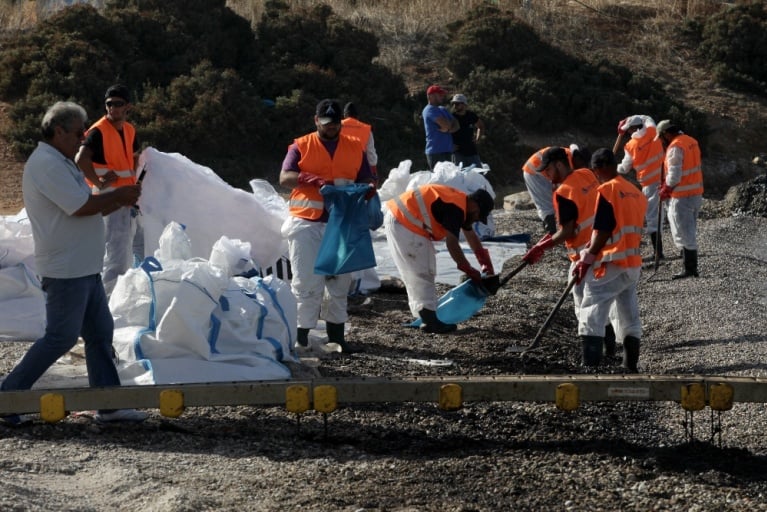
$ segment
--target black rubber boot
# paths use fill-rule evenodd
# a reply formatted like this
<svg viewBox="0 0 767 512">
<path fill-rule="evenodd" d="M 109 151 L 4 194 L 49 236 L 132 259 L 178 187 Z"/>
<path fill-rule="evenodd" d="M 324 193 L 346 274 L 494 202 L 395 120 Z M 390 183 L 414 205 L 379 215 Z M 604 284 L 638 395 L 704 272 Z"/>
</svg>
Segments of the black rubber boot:
<svg viewBox="0 0 767 512">
<path fill-rule="evenodd" d="M 698 277 L 699 275 L 697 269 L 697 250 L 693 250 L 683 249 L 683 258 L 684 268 L 683 272 L 673 275 L 671 279 L 680 279 L 690 277 Z"/>
<path fill-rule="evenodd" d="M 428 333 L 444 334 L 455 331 L 457 328 L 457 324 L 450 324 L 442 322 L 437 316 L 435 311 L 424 308 L 418 312 L 422 321 L 421 330 Z"/>
<path fill-rule="evenodd" d="M 326 321 L 326 331 L 328 335 L 328 342 L 337 344 L 340 346 L 343 353 L 357 353 L 362 351 L 362 348 L 351 345 L 345 341 L 344 327 L 345 323 L 332 323 Z"/>
<path fill-rule="evenodd" d="M 650 236 L 653 248 L 653 256 L 659 255 L 659 259 L 665 259 L 663 252 L 662 236 L 658 236 L 658 232 L 654 233 L 651 233 Z"/>
<path fill-rule="evenodd" d="M 616 354 L 616 335 L 613 327 L 610 323 L 605 327 L 604 346 L 604 353 L 605 357 L 610 358 L 615 358 Z"/>
<path fill-rule="evenodd" d="M 308 347 L 309 341 L 308 336 L 310 329 L 306 328 L 297 328 L 297 342 L 299 346 L 304 347 Z"/>
<path fill-rule="evenodd" d="M 543 221 L 543 227 L 546 232 L 552 235 L 557 232 L 556 218 L 554 214 L 552 214 L 545 217 Z"/>
<path fill-rule="evenodd" d="M 624 340 L 624 346 L 623 367 L 633 373 L 639 373 L 638 364 L 640 345 L 640 340 L 633 336 L 627 336 Z"/>
<path fill-rule="evenodd" d="M 581 336 L 582 348 L 582 359 L 581 366 L 593 367 L 597 366 L 601 363 L 603 347 L 603 338 L 598 336 L 588 336 L 585 335 Z"/>
</svg>

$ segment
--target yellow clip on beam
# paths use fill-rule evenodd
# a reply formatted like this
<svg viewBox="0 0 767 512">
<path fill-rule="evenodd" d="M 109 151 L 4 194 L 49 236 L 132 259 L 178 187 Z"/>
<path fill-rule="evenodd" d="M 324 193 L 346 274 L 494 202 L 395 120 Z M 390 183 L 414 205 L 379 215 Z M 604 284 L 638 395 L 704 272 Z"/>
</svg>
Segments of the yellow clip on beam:
<svg viewBox="0 0 767 512">
<path fill-rule="evenodd" d="M 446 384 L 440 387 L 439 400 L 439 409 L 447 411 L 454 411 L 459 410 L 462 406 L 462 386 L 452 383 L 450 384 Z"/>
<path fill-rule="evenodd" d="M 309 388 L 304 385 L 292 385 L 286 388 L 286 409 L 290 412 L 297 413 L 297 414 L 305 412 L 309 409 Z"/>
<path fill-rule="evenodd" d="M 337 408 L 337 389 L 335 386 L 327 385 L 320 385 L 314 388 L 314 408 L 317 412 L 328 413 L 335 411 Z"/>
<path fill-rule="evenodd" d="M 556 391 L 556 407 L 560 409 L 560 410 L 569 411 L 577 409 L 580 405 L 579 394 L 579 390 L 578 386 L 572 383 L 562 383 L 557 386 Z"/>
<path fill-rule="evenodd" d="M 64 396 L 57 393 L 46 393 L 40 397 L 40 415 L 43 420 L 49 423 L 54 423 L 59 421 L 66 416 Z"/>
<path fill-rule="evenodd" d="M 184 394 L 179 390 L 171 390 L 170 389 L 161 391 L 159 398 L 160 408 L 160 413 L 166 417 L 176 418 L 182 415 L 185 408 L 184 405 Z"/>
<path fill-rule="evenodd" d="M 731 410 L 733 406 L 734 394 L 734 389 L 732 385 L 723 382 L 719 382 L 711 385 L 709 389 L 709 402 L 711 410 L 722 411 Z"/>
<path fill-rule="evenodd" d="M 684 409 L 688 411 L 695 411 L 702 410 L 705 406 L 705 391 L 703 383 L 688 383 L 681 387 L 681 404 Z"/>
</svg>

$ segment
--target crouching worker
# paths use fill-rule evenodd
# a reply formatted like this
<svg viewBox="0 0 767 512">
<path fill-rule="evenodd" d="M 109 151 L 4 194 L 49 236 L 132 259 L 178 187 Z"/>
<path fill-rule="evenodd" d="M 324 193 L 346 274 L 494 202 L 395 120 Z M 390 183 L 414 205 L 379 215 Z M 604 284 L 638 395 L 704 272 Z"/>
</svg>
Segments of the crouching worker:
<svg viewBox="0 0 767 512">
<path fill-rule="evenodd" d="M 482 285 L 482 274 L 493 275 L 494 271 L 489 254 L 472 228 L 473 223 L 477 221 L 485 223 L 494 206 L 494 201 L 486 190 L 481 189 L 469 194 L 445 185 L 428 184 L 406 192 L 387 202 L 387 211 L 384 218 L 384 227 L 391 256 L 400 273 L 405 284 L 411 313 L 422 320 L 421 330 L 431 333 L 448 333 L 456 330 L 456 324 L 448 324 L 440 321 L 436 314 L 437 298 L 435 282 L 436 270 L 436 254 L 432 241 L 445 240 L 449 254 L 456 263 L 458 269 L 465 273 L 475 283 Z M 473 267 L 466 258 L 460 246 L 459 237 L 462 231 L 480 266 L 480 271 Z"/>
<path fill-rule="evenodd" d="M 114 325 L 101 275 L 105 246 L 105 232 L 102 217 L 118 209 L 135 205 L 141 193 L 141 184 L 128 185 L 94 196 L 73 159 L 84 138 L 86 112 L 80 105 L 69 102 L 56 102 L 44 115 L 41 126 L 43 140 L 37 146 L 24 167 L 22 185 L 24 202 L 32 229 L 36 265 L 46 297 L 46 326 L 44 336 L 36 341 L 21 360 L 2 382 L 2 391 L 27 390 L 62 356 L 75 346 L 79 337 L 83 337 L 89 385 L 93 387 L 115 387 L 121 384 L 112 356 L 112 346 Z M 145 412 L 129 409 L 99 410 L 94 418 L 99 422 L 142 421 L 148 416 Z M 16 425 L 26 422 L 27 418 L 14 414 L 1 418 L 5 423 Z"/>
<path fill-rule="evenodd" d="M 583 358 L 585 366 L 598 366 L 601 360 L 603 339 L 611 307 L 614 307 L 614 325 L 616 333 L 623 334 L 623 367 L 634 373 L 638 372 L 639 347 L 641 334 L 637 290 L 642 261 L 640 247 L 643 223 L 648 201 L 639 189 L 617 173 L 617 162 L 611 150 L 602 147 L 593 154 L 591 165 L 600 183 L 597 192 L 597 201 L 590 244 L 581 252 L 572 274 L 579 282 L 584 281 L 583 298 L 580 307 L 578 331 L 583 345 Z"/>
</svg>

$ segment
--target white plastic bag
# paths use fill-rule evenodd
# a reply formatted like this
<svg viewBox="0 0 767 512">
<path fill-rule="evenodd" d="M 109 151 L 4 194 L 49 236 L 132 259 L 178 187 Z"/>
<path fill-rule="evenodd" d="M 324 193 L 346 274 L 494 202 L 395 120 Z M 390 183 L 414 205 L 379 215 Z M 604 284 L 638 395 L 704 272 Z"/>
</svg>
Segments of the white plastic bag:
<svg viewBox="0 0 767 512">
<path fill-rule="evenodd" d="M 174 260 L 189 260 L 192 256 L 192 250 L 191 241 L 187 235 L 184 226 L 172 220 L 164 229 L 159 239 L 159 248 L 154 252 L 155 258 L 163 262 Z"/>
<path fill-rule="evenodd" d="M 224 274 L 230 277 L 241 274 L 253 269 L 254 265 L 250 256 L 251 248 L 250 242 L 244 242 L 238 239 L 230 239 L 223 235 L 213 246 L 209 260 L 212 265 L 216 265 L 224 271 Z"/>
</svg>

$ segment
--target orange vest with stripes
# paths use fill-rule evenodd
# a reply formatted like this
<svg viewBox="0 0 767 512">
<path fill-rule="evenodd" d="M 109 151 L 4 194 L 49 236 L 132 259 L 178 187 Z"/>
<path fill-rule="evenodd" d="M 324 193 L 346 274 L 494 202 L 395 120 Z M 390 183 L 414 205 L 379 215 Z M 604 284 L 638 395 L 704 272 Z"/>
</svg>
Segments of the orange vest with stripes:
<svg viewBox="0 0 767 512">
<path fill-rule="evenodd" d="M 651 126 L 646 128 L 646 132 L 643 137 L 629 140 L 624 146 L 624 150 L 632 157 L 633 165 L 637 175 L 637 179 L 642 187 L 649 186 L 659 182 L 664 159 L 664 150 L 661 140 L 654 140 L 656 135 L 656 128 Z"/>
<path fill-rule="evenodd" d="M 598 256 L 598 261 L 594 267 L 594 275 L 598 278 L 604 276 L 606 272 L 605 262 L 624 267 L 639 267 L 642 263 L 640 247 L 645 214 L 647 207 L 647 199 L 637 187 L 621 176 L 616 177 L 600 185 L 598 189 L 599 195 L 611 204 L 616 222 L 616 226 Z"/>
<path fill-rule="evenodd" d="M 447 234 L 447 230 L 433 218 L 431 208 L 433 203 L 438 199 L 446 203 L 450 203 L 459 207 L 464 213 L 465 218 L 467 207 L 467 195 L 463 192 L 447 185 L 429 184 L 407 191 L 396 198 L 392 199 L 387 202 L 388 207 L 398 222 L 411 231 L 432 240 L 438 241 L 444 239 Z"/>
<path fill-rule="evenodd" d="M 544 147 L 532 155 L 525 163 L 522 168 L 524 172 L 533 175 L 539 174 L 536 170 L 541 163 L 542 156 L 549 147 Z M 569 163 L 571 168 L 575 167 L 572 162 L 572 155 L 570 150 L 568 146 L 568 148 L 563 148 L 567 154 Z"/>
<path fill-rule="evenodd" d="M 694 138 L 684 134 L 680 134 L 674 138 L 669 145 L 669 149 L 673 147 L 678 147 L 682 149 L 684 158 L 683 159 L 680 182 L 675 186 L 672 192 L 672 198 L 679 198 L 703 194 L 703 181 L 701 165 L 701 155 L 698 143 Z"/>
<path fill-rule="evenodd" d="M 332 158 L 315 131 L 294 140 L 301 155 L 298 165 L 299 169 L 313 174 L 331 184 L 337 179 L 342 179 L 354 182 L 358 175 L 362 162 L 363 150 L 358 139 L 340 134 L 336 149 Z M 288 203 L 291 216 L 314 220 L 320 219 L 324 211 L 324 199 L 318 188 L 312 185 L 299 184 L 292 190 Z"/>
<path fill-rule="evenodd" d="M 592 231 L 597 193 L 599 184 L 593 172 L 588 169 L 582 168 L 574 171 L 561 183 L 554 193 L 575 203 L 578 211 L 578 216 L 576 220 L 576 235 L 566 240 L 565 244 L 569 259 L 576 262 L 579 258 L 579 253 L 590 240 Z M 553 202 L 556 213 L 559 219 L 559 205 L 555 198 Z"/>
<path fill-rule="evenodd" d="M 361 142 L 364 149 L 366 147 L 369 140 L 372 129 L 371 125 L 350 117 L 342 119 L 342 133 L 348 136 L 357 137 Z"/>
<path fill-rule="evenodd" d="M 102 136 L 103 152 L 106 164 L 93 162 L 94 170 L 98 176 L 103 176 L 110 170 L 116 174 L 118 179 L 99 191 L 104 192 L 123 186 L 134 185 L 136 181 L 133 148 L 135 137 L 135 129 L 130 123 L 124 122 L 122 130 L 123 136 L 117 131 L 107 117 L 103 116 L 88 129 L 87 133 L 98 128 Z M 89 182 L 92 189 L 97 192 L 98 188 Z"/>
</svg>

